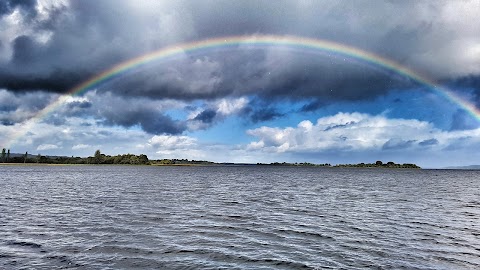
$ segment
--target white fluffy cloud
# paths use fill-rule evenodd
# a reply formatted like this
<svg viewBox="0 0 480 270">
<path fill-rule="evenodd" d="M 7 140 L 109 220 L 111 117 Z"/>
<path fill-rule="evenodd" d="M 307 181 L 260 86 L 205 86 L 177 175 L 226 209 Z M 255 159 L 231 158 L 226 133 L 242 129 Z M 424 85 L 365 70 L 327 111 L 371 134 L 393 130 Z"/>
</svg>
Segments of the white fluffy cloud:
<svg viewBox="0 0 480 270">
<path fill-rule="evenodd" d="M 204 149 L 198 143 L 197 139 L 192 137 L 187 136 L 165 135 L 156 135 L 149 139 L 147 144 L 140 147 L 147 150 L 149 149 L 155 151 L 155 156 L 158 158 L 176 158 L 199 159 L 206 159 L 207 155 Z"/>
<path fill-rule="evenodd" d="M 230 99 L 221 99 L 216 102 L 217 113 L 218 113 L 222 114 L 226 116 L 237 113 L 243 109 L 246 108 L 244 107 L 248 104 L 248 100 L 245 96 L 240 98 Z"/>
<path fill-rule="evenodd" d="M 197 140 L 193 138 L 186 136 L 163 135 L 155 135 L 147 142 L 151 145 L 158 148 L 166 150 L 191 148 L 195 146 L 196 146 Z"/>
<path fill-rule="evenodd" d="M 57 145 L 51 144 L 42 144 L 38 146 L 36 150 L 42 151 L 43 150 L 50 150 L 57 149 L 61 148 Z"/>
<path fill-rule="evenodd" d="M 87 149 L 93 146 L 86 144 L 77 144 L 73 146 L 72 145 L 72 150 Z"/>
<path fill-rule="evenodd" d="M 248 134 L 258 138 L 258 140 L 247 145 L 249 150 L 260 150 L 270 152 L 311 152 L 334 151 L 348 152 L 367 151 L 392 151 L 412 149 L 419 151 L 426 150 L 446 150 L 469 145 L 480 144 L 480 129 L 456 131 L 444 131 L 436 128 L 430 123 L 412 119 L 390 119 L 382 115 L 373 116 L 368 114 L 356 113 L 339 113 L 335 115 L 319 118 L 315 124 L 307 120 L 301 122 L 295 127 L 278 128 L 265 126 L 247 131 Z"/>
</svg>

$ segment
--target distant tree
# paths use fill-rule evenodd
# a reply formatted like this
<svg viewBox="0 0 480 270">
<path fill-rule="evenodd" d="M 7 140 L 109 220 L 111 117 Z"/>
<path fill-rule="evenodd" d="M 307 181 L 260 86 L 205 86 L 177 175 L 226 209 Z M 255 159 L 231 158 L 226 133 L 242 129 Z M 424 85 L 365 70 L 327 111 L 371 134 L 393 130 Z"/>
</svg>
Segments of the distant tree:
<svg viewBox="0 0 480 270">
<path fill-rule="evenodd" d="M 383 162 L 381 161 L 376 161 L 375 165 L 380 166 L 384 165 L 383 164 Z"/>
<path fill-rule="evenodd" d="M 139 163 L 143 165 L 148 164 L 149 162 L 149 160 L 147 156 L 143 154 L 142 154 L 140 155 L 139 156 Z"/>
<path fill-rule="evenodd" d="M 37 157 L 37 163 L 40 163 L 41 158 L 41 154 L 38 154 Z"/>
<path fill-rule="evenodd" d="M 28 152 L 26 152 L 24 158 L 24 163 L 26 163 L 28 155 Z"/>
<path fill-rule="evenodd" d="M 11 161 L 10 160 L 10 149 L 8 149 L 7 154 L 7 162 Z"/>
<path fill-rule="evenodd" d="M 99 164 L 102 162 L 103 157 L 100 151 L 101 150 L 96 150 L 94 156 L 94 163 Z"/>
<path fill-rule="evenodd" d="M 6 149 L 4 148 L 3 148 L 1 156 L 1 161 L 4 162 L 5 162 L 6 153 Z"/>
</svg>

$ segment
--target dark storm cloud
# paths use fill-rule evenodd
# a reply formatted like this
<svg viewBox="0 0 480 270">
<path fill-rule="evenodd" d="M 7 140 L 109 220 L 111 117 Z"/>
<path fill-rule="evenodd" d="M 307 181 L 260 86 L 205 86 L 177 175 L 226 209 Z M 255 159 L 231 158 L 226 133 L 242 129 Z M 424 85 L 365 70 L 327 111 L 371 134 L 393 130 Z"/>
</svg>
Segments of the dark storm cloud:
<svg viewBox="0 0 480 270">
<path fill-rule="evenodd" d="M 1 119 L 0 120 L 0 124 L 6 126 L 13 126 L 15 123 L 12 121 Z"/>
<path fill-rule="evenodd" d="M 382 145 L 382 150 L 400 150 L 409 148 L 417 141 L 413 140 L 407 140 L 395 139 L 391 139 L 384 143 L 383 147 Z"/>
<path fill-rule="evenodd" d="M 0 83 L 4 88 L 9 89 L 16 92 L 24 92 L 31 91 L 44 90 L 48 89 L 49 92 L 62 93 L 66 92 L 76 85 L 80 84 L 83 81 L 84 77 L 76 73 L 66 73 L 63 71 L 59 71 L 54 74 L 47 74 L 45 75 L 29 73 L 31 74 L 16 74 L 8 73 L 0 74 Z"/>
<path fill-rule="evenodd" d="M 29 17 L 37 15 L 36 14 L 36 10 L 35 8 L 37 0 L 3 0 L 1 1 L 0 2 L 0 16 L 5 15 L 11 14 L 14 10 L 17 7 L 21 8 L 23 12 L 24 11 L 28 13 Z"/>
<path fill-rule="evenodd" d="M 251 118 L 254 123 L 272 120 L 284 116 L 284 114 L 277 111 L 276 109 L 272 108 L 268 108 L 264 109 L 261 109 L 253 112 L 251 116 Z"/>
<path fill-rule="evenodd" d="M 68 102 L 68 107 L 71 109 L 77 108 L 84 109 L 92 107 L 92 103 L 87 101 L 74 101 L 69 103 Z"/>
<path fill-rule="evenodd" d="M 175 120 L 165 114 L 165 108 L 158 104 L 151 102 L 147 99 L 127 99 L 117 96 L 113 96 L 107 92 L 102 94 L 90 94 L 86 96 L 92 101 L 75 101 L 68 104 L 59 112 L 72 116 L 88 115 L 94 117 L 99 124 L 110 126 L 120 126 L 128 128 L 138 126 L 144 131 L 151 134 L 180 134 L 187 129 L 186 122 Z"/>
<path fill-rule="evenodd" d="M 286 114 L 283 112 L 272 103 L 271 100 L 266 100 L 257 98 L 250 101 L 247 106 L 246 106 L 240 111 L 240 115 L 246 120 L 252 123 L 258 123 L 272 120 L 280 118 Z"/>
<path fill-rule="evenodd" d="M 59 113 L 53 115 L 57 115 L 60 117 L 80 117 L 89 116 L 93 114 L 95 112 L 91 110 L 93 106 L 92 102 L 86 101 L 72 101 L 74 102 L 67 103 L 64 109 Z"/>
<path fill-rule="evenodd" d="M 301 107 L 300 111 L 303 112 L 308 112 L 315 111 L 321 108 L 327 104 L 326 102 L 322 101 L 317 99 L 317 100 L 312 101 Z"/>
<path fill-rule="evenodd" d="M 126 127 L 132 127 L 138 125 L 146 132 L 152 134 L 169 134 L 173 135 L 180 134 L 187 129 L 184 123 L 178 121 L 174 121 L 171 117 L 164 115 L 160 114 L 157 112 L 149 110 L 139 110 L 141 109 L 133 111 L 126 111 L 122 113 L 113 113 L 107 112 L 103 115 L 106 119 L 102 123 L 106 125 L 118 125 Z"/>
<path fill-rule="evenodd" d="M 215 110 L 208 109 L 203 111 L 194 118 L 193 120 L 201 121 L 201 122 L 209 124 L 212 123 L 215 118 L 215 117 L 217 114 Z"/>
<path fill-rule="evenodd" d="M 9 91 L 3 90 L 0 89 L 0 122 L 4 125 L 12 125 L 23 121 L 35 115 L 38 111 L 42 109 L 50 103 L 54 98 L 49 94 L 44 93 L 40 92 L 20 93 L 13 93 Z"/>
<path fill-rule="evenodd" d="M 297 68 L 293 66 L 274 75 L 270 82 L 265 88 L 261 95 L 270 96 L 309 98 L 312 97 L 322 98 L 330 100 L 355 100 L 368 98 L 385 93 L 385 89 L 408 88 L 416 85 L 407 78 L 392 79 L 392 77 L 376 70 L 360 65 L 351 66 L 351 64 L 347 64 L 336 62 L 328 62 L 318 59 L 318 62 L 302 62 L 296 64 L 305 68 Z"/>
<path fill-rule="evenodd" d="M 14 52 L 12 60 L 13 63 L 18 65 L 29 64 L 36 61 L 36 57 L 41 54 L 41 50 L 39 45 L 33 40 L 27 36 L 23 35 L 16 38 L 13 42 L 13 52 Z"/>
<path fill-rule="evenodd" d="M 326 101 L 355 100 L 369 98 L 379 94 L 385 93 L 385 89 L 395 89 L 410 88 L 417 85 L 408 78 L 396 76 L 392 77 L 391 71 L 380 70 L 358 62 L 347 62 L 343 59 L 285 51 L 276 52 L 274 48 L 263 50 L 236 49 L 232 51 L 191 56 L 173 62 L 163 63 L 150 69 L 145 69 L 116 79 L 102 88 L 124 96 L 143 96 L 155 99 L 171 98 L 184 100 L 205 99 L 215 99 L 230 96 L 256 95 L 269 100 L 276 99 L 302 99 L 306 98 L 321 99 Z"/>
<path fill-rule="evenodd" d="M 131 22 L 125 17 L 128 12 L 125 5 L 119 5 L 119 8 L 115 8 L 114 1 L 72 1 L 68 10 L 66 6 L 48 7 L 49 17 L 30 21 L 26 20 L 19 22 L 24 27 L 33 31 L 28 35 L 22 34 L 14 37 L 10 42 L 2 40 L 4 51 L 6 46 L 10 47 L 12 52 L 10 61 L 0 65 L 0 87 L 20 91 L 41 89 L 46 91 L 61 92 L 66 92 L 83 81 L 117 63 L 160 46 L 152 46 L 150 41 L 139 42 L 138 30 L 133 34 L 117 20 L 120 16 L 125 23 Z M 46 42 L 41 40 L 45 38 L 49 36 Z M 139 22 L 135 26 L 140 27 Z"/>
<path fill-rule="evenodd" d="M 167 109 L 160 105 L 147 99 L 128 99 L 118 96 L 113 96 L 109 93 L 89 93 L 85 97 L 81 98 L 76 97 L 76 100 L 69 101 L 56 108 L 45 117 L 41 119 L 43 122 L 57 126 L 69 125 L 69 121 L 73 118 L 85 118 L 94 119 L 97 125 L 112 126 L 121 126 L 126 128 L 137 127 L 150 134 L 181 134 L 187 129 L 186 122 L 175 120 L 164 113 Z M 6 93 L 6 97 L 15 96 L 8 91 L 0 92 L 0 101 L 2 101 L 2 93 Z M 27 97 L 33 94 L 16 94 L 20 97 Z M 40 107 L 28 115 L 36 115 Z M 80 126 L 91 126 L 91 123 L 85 122 Z"/>
<path fill-rule="evenodd" d="M 255 123 L 267 121 L 282 117 L 284 114 L 277 111 L 277 109 L 273 108 L 259 108 L 261 109 L 252 110 L 249 115 L 250 118 L 253 123 Z"/>
<path fill-rule="evenodd" d="M 19 29 L 18 34 L 0 35 L 2 46 L 0 53 L 11 56 L 0 64 L 0 86 L 13 91 L 42 90 L 63 93 L 92 76 L 118 63 L 168 45 L 220 36 L 266 34 L 293 35 L 324 39 L 360 48 L 394 60 L 408 67 L 436 78 L 454 77 L 453 71 L 444 67 L 455 67 L 455 72 L 463 74 L 473 73 L 473 64 L 451 65 L 455 53 L 465 51 L 460 48 L 463 40 L 476 40 L 475 29 L 478 23 L 448 20 L 447 24 L 439 24 L 435 14 L 449 15 L 442 9 L 450 2 L 420 3 L 407 1 L 397 2 L 372 2 L 264 1 L 145 1 L 140 4 L 136 1 L 106 1 L 83 0 L 48 6 L 48 16 L 21 20 Z M 328 56 L 323 57 L 281 52 L 268 48 L 264 51 L 241 51 L 187 56 L 187 59 L 175 59 L 164 63 L 164 67 L 155 66 L 133 74 L 126 74 L 125 78 L 104 89 L 119 95 L 159 99 L 170 98 L 182 100 L 213 99 L 229 96 L 258 95 L 268 99 L 274 98 L 309 99 L 313 102 L 303 110 L 315 110 L 319 101 L 354 100 L 370 98 L 383 94 L 389 89 L 413 87 L 413 83 L 390 72 L 373 68 L 336 57 Z M 30 14 L 36 14 L 35 1 L 1 1 L 0 14 L 10 14 L 17 8 Z M 451 39 L 460 42 L 449 47 Z"/>
</svg>

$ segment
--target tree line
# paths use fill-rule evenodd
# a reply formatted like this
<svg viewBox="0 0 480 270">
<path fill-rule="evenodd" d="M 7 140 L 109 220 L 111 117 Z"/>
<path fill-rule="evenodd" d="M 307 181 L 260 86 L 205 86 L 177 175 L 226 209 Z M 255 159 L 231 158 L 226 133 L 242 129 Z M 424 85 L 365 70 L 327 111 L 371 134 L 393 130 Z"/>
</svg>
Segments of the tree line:
<svg viewBox="0 0 480 270">
<path fill-rule="evenodd" d="M 27 151 L 24 155 L 10 156 L 10 150 L 6 151 L 5 147 L 2 151 L 1 162 L 4 163 L 28 163 L 51 164 L 113 164 L 136 165 L 144 165 L 151 164 L 147 156 L 143 154 L 138 155 L 130 154 L 124 154 L 112 156 L 101 153 L 100 150 L 96 150 L 93 156 L 86 157 L 82 157 L 50 156 L 46 156 L 38 154 L 37 156 L 29 155 Z"/>
<path fill-rule="evenodd" d="M 384 163 L 381 161 L 377 161 L 374 163 L 368 163 L 348 164 L 340 164 L 333 166 L 336 167 L 345 167 L 366 168 L 404 168 L 417 169 L 422 168 L 415 164 L 409 163 L 398 164 L 390 161 L 386 163 Z"/>
<path fill-rule="evenodd" d="M 149 160 L 147 156 L 143 154 L 138 155 L 130 154 L 124 154 L 112 156 L 103 154 L 100 150 L 96 150 L 93 156 L 85 157 L 45 156 L 38 154 L 37 156 L 29 155 L 27 151 L 24 155 L 15 154 L 13 157 L 10 153 L 10 149 L 3 148 L 1 156 L 0 162 L 5 163 L 29 163 L 52 164 L 110 164 L 133 165 L 240 165 L 233 163 L 218 163 L 202 160 L 174 159 L 169 159 Z M 392 162 L 383 163 L 382 161 L 377 161 L 374 163 L 343 164 L 332 165 L 328 163 L 320 164 L 316 164 L 307 162 L 299 163 L 276 162 L 270 163 L 258 163 L 255 165 L 268 166 L 286 166 L 309 167 L 343 167 L 366 168 L 421 168 L 415 164 L 409 163 L 399 164 Z M 252 164 L 242 164 L 245 165 L 254 165 Z"/>
</svg>

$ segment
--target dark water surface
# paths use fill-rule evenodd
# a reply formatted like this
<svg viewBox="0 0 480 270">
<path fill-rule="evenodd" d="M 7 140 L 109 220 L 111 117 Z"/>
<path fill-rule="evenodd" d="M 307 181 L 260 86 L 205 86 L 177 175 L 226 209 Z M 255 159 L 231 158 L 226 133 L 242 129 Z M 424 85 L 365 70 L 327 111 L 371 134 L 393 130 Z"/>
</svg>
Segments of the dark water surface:
<svg viewBox="0 0 480 270">
<path fill-rule="evenodd" d="M 282 167 L 211 167 L 97 166 L 0 166 L 0 269 L 292 269 L 480 269 L 480 171 L 351 169 L 294 168 Z"/>
</svg>

